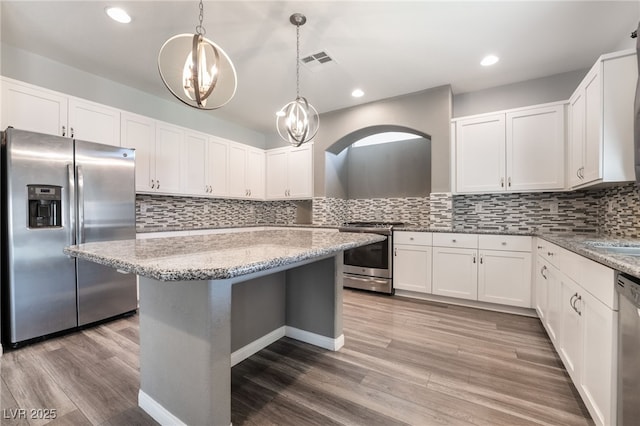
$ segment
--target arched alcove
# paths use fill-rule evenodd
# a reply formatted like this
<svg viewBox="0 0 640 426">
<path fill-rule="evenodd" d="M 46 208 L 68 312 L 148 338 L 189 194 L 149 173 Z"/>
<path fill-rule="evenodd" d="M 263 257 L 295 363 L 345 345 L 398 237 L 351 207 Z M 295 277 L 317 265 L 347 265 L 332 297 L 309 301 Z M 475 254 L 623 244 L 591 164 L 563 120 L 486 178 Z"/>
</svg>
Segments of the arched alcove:
<svg viewBox="0 0 640 426">
<path fill-rule="evenodd" d="M 340 198 L 347 199 L 397 198 L 416 197 L 428 197 L 431 191 L 431 136 L 423 132 L 408 127 L 390 124 L 365 127 L 354 131 L 340 138 L 327 148 L 325 154 L 325 178 L 330 179 L 330 185 L 338 190 Z M 393 142 L 358 145 L 364 140 L 370 140 L 374 138 L 385 140 L 391 139 Z M 384 137 L 391 134 L 391 138 Z"/>
</svg>

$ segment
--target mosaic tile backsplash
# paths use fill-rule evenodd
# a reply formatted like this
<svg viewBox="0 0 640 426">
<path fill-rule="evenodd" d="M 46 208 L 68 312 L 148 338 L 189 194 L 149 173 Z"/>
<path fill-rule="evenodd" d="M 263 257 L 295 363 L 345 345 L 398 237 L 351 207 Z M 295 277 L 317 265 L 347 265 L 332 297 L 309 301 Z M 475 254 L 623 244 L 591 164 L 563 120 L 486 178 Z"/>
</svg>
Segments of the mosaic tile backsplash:
<svg viewBox="0 0 640 426">
<path fill-rule="evenodd" d="M 348 221 L 365 221 L 376 220 L 405 222 L 420 226 L 456 231 L 495 230 L 499 231 L 550 232 L 593 232 L 640 239 L 640 191 L 634 182 L 609 188 L 566 192 L 541 193 L 457 195 L 449 193 L 433 193 L 428 197 L 418 197 L 350 200 L 321 197 L 303 201 L 253 201 L 146 195 L 138 195 L 136 201 L 137 228 L 139 232 L 163 230 L 199 229 L 215 227 L 272 224 L 290 225 L 302 223 L 311 223 L 315 225 L 336 226 Z M 301 219 L 300 211 L 308 212 L 310 217 Z"/>
</svg>

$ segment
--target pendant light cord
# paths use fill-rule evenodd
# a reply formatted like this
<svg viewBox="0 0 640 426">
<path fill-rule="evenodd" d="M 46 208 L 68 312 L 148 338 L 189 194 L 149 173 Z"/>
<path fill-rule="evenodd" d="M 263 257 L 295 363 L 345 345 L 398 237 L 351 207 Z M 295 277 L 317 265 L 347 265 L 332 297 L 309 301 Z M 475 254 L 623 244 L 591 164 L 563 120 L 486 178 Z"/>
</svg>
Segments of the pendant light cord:
<svg viewBox="0 0 640 426">
<path fill-rule="evenodd" d="M 199 5 L 199 25 L 196 26 L 196 33 L 202 35 L 206 35 L 206 29 L 202 26 L 203 20 L 203 4 L 202 0 L 200 0 Z"/>
<path fill-rule="evenodd" d="M 296 24 L 296 35 L 297 39 L 296 44 L 296 93 L 296 99 L 300 99 L 299 92 L 299 76 L 300 62 L 299 58 L 300 40 L 300 24 Z"/>
</svg>

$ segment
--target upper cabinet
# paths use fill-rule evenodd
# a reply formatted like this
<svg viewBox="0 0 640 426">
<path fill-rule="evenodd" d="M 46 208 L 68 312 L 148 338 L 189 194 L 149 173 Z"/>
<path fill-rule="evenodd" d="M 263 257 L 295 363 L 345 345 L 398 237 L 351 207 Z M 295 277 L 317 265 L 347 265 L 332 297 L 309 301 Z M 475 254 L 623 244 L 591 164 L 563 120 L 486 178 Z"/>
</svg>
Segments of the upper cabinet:
<svg viewBox="0 0 640 426">
<path fill-rule="evenodd" d="M 124 147 L 136 149 L 136 192 L 148 193 L 181 194 L 181 185 L 182 155 L 185 137 L 185 130 L 179 127 L 153 120 L 146 117 L 128 113 L 123 113 L 121 139 Z"/>
<path fill-rule="evenodd" d="M 455 192 L 462 193 L 518 192 L 559 190 L 564 189 L 565 103 L 553 103 L 542 105 L 505 111 L 497 113 L 456 119 L 452 131 L 455 135 L 454 144 Z"/>
<path fill-rule="evenodd" d="M 2 78 L 2 129 L 10 126 L 19 129 L 79 139 L 116 146 L 120 146 L 120 111 L 106 106 L 62 94 L 10 79 Z"/>
<path fill-rule="evenodd" d="M 229 196 L 248 199 L 264 199 L 265 189 L 265 155 L 263 150 L 236 143 L 230 143 L 229 150 Z"/>
<path fill-rule="evenodd" d="M 638 74 L 635 50 L 628 50 L 601 56 L 585 77 L 570 99 L 569 108 L 569 157 L 568 178 L 570 188 L 584 187 L 601 183 L 631 181 L 635 179 L 634 169 L 633 132 L 633 117 L 635 89 Z"/>
<path fill-rule="evenodd" d="M 307 143 L 297 147 L 288 147 L 269 150 L 266 154 L 266 198 L 271 200 L 284 199 L 309 199 L 313 197 L 313 143 Z"/>
</svg>

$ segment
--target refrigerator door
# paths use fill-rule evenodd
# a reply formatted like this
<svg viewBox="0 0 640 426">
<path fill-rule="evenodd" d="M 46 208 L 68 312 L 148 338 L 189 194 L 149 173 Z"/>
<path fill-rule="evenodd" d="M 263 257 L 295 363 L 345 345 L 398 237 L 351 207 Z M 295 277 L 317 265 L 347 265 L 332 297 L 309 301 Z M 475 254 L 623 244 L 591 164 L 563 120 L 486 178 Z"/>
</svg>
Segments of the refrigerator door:
<svg viewBox="0 0 640 426">
<path fill-rule="evenodd" d="M 68 208 L 70 199 L 73 195 L 73 144 L 71 139 L 17 130 L 9 128 L 6 132 L 4 210 L 5 218 L 5 256 L 3 260 L 4 298 L 5 319 L 9 319 L 4 337 L 11 344 L 71 328 L 76 327 L 76 296 L 75 259 L 65 256 L 62 252 L 64 247 L 73 243 L 73 211 Z M 35 186 L 45 193 L 54 187 L 60 195 L 59 210 L 60 218 L 52 224 L 42 222 L 37 224 L 29 222 L 29 188 Z M 39 214 L 40 219 L 46 215 Z M 43 208 L 47 201 L 43 200 Z"/>
<path fill-rule="evenodd" d="M 124 239 L 135 239 L 135 150 L 75 140 L 75 155 L 77 194 L 77 244 Z M 136 278 L 134 274 L 121 273 L 114 269 L 91 262 L 77 259 L 77 289 L 78 325 L 85 325 L 137 309 Z"/>
</svg>

